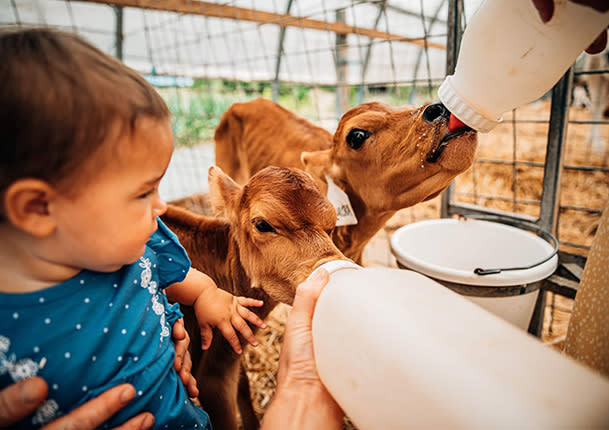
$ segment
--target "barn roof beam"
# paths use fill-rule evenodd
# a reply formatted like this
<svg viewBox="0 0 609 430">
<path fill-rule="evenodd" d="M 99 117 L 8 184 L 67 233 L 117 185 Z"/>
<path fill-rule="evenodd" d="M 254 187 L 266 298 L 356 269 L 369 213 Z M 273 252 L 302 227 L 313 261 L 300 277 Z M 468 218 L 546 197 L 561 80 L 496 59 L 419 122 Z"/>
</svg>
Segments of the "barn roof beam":
<svg viewBox="0 0 609 430">
<path fill-rule="evenodd" d="M 261 24 L 272 24 L 284 27 L 294 27 L 333 32 L 342 35 L 354 34 L 372 38 L 413 44 L 424 47 L 425 43 L 424 38 L 412 38 L 379 30 L 357 27 L 338 22 L 328 22 L 286 14 L 282 14 L 226 5 L 194 0 L 80 0 L 88 2 L 161 11 L 189 14 L 254 22 Z M 427 46 L 442 50 L 446 49 L 443 44 L 427 41 Z"/>
</svg>

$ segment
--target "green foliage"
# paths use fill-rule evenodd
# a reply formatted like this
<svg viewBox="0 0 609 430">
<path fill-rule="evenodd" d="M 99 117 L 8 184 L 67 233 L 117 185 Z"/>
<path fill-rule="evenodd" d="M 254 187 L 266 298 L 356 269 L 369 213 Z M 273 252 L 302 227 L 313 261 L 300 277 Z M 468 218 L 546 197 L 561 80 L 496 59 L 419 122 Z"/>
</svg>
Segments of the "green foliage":
<svg viewBox="0 0 609 430">
<path fill-rule="evenodd" d="M 176 146 L 191 146 L 211 139 L 223 113 L 235 102 L 241 102 L 260 97 L 273 99 L 273 83 L 268 81 L 264 82 L 244 82 L 215 79 L 204 80 L 200 79 L 190 88 L 165 88 L 159 89 L 173 114 L 173 124 Z M 407 104 L 418 105 L 437 99 L 437 87 L 431 87 L 431 95 L 427 85 L 420 84 L 416 86 L 404 85 L 394 87 L 393 85 L 369 86 L 364 90 L 357 85 L 349 87 L 349 96 L 350 106 L 369 101 L 380 101 L 398 106 Z M 284 107 L 314 121 L 319 117 L 321 108 L 328 112 L 335 113 L 335 102 L 331 102 L 320 108 L 318 104 L 320 95 L 336 95 L 336 87 L 331 85 L 310 86 L 285 82 L 280 82 L 277 89 L 278 101 Z M 322 97 L 322 100 L 336 100 L 331 97 Z"/>
<path fill-rule="evenodd" d="M 181 145 L 190 146 L 212 138 L 214 130 L 218 123 L 221 116 L 235 100 L 225 96 L 216 95 L 212 96 L 207 94 L 203 91 L 186 91 L 179 89 L 165 99 L 173 115 L 173 128 L 175 137 L 176 145 Z"/>
<path fill-rule="evenodd" d="M 240 82 L 215 79 L 213 80 L 196 80 L 192 88 L 171 88 L 159 89 L 173 115 L 173 129 L 177 146 L 191 146 L 207 140 L 211 139 L 223 113 L 235 102 L 245 101 L 260 97 L 271 99 L 273 94 L 271 82 Z M 285 83 L 279 83 L 279 103 L 289 108 L 295 108 L 296 104 L 302 108 L 312 104 L 310 93 L 312 87 Z"/>
<path fill-rule="evenodd" d="M 173 114 L 173 124 L 176 146 L 191 146 L 211 139 L 223 113 L 234 103 L 246 101 L 258 97 L 273 99 L 273 82 L 249 82 L 229 81 L 218 79 L 197 79 L 192 88 L 163 88 L 159 89 Z M 431 88 L 431 94 L 428 85 L 370 86 L 364 89 L 354 85 L 349 88 L 350 107 L 366 101 L 380 101 L 397 106 L 408 104 L 419 105 L 437 99 L 437 87 Z M 316 87 L 280 81 L 277 90 L 279 104 L 313 121 L 320 116 L 317 96 L 325 94 L 336 94 L 336 87 L 332 85 L 321 85 Z M 321 108 L 334 114 L 335 108 L 334 103 Z"/>
</svg>

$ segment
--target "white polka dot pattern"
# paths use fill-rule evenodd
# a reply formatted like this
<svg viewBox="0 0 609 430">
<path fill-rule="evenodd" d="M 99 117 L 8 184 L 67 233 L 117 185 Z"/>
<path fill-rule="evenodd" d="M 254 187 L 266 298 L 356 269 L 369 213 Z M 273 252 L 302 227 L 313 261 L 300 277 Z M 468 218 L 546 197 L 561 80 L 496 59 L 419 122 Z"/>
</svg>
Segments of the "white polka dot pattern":
<svg viewBox="0 0 609 430">
<path fill-rule="evenodd" d="M 569 323 L 564 352 L 578 360 L 599 371 L 606 376 L 609 376 L 609 203 L 603 213 L 590 251 L 576 297 L 572 316 Z"/>
</svg>

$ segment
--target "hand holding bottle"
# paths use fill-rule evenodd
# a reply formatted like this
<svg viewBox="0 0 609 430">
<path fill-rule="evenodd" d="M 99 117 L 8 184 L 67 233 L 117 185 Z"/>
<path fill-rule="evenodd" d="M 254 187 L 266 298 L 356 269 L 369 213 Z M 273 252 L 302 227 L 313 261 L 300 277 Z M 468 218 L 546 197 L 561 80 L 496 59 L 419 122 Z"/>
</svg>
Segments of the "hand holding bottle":
<svg viewBox="0 0 609 430">
<path fill-rule="evenodd" d="M 532 0 L 534 5 L 537 9 L 542 22 L 547 23 L 553 17 L 554 11 L 554 0 Z M 586 49 L 586 52 L 590 54 L 596 54 L 602 52 L 605 48 L 607 44 L 607 31 L 603 31 L 599 35 Z M 609 2 L 602 0 L 570 0 L 576 3 L 590 7 L 598 11 L 603 12 L 609 10 Z"/>
<path fill-rule="evenodd" d="M 464 32 L 454 75 L 448 76 L 438 90 L 439 98 L 449 111 L 463 123 L 480 132 L 488 132 L 498 125 L 503 113 L 539 98 L 559 80 L 586 47 L 598 49 L 598 41 L 589 46 L 602 33 L 600 43 L 603 47 L 609 20 L 609 6 L 606 0 L 602 3 L 596 0 L 565 1 L 556 3 L 552 0 L 486 0 L 471 19 Z"/>
</svg>

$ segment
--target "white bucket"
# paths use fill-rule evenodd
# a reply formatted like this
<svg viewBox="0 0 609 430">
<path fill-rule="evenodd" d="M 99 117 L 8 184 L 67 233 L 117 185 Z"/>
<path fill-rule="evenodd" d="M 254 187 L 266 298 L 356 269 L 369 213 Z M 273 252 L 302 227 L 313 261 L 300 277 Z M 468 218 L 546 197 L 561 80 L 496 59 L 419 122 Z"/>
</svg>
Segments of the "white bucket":
<svg viewBox="0 0 609 430">
<path fill-rule="evenodd" d="M 547 258 L 555 250 L 551 244 L 534 234 L 518 228 L 498 223 L 471 219 L 463 220 L 445 218 L 418 222 L 400 228 L 391 237 L 391 249 L 399 265 L 430 277 L 468 298 L 485 309 L 521 328 L 527 330 L 539 290 L 539 282 L 552 274 L 557 266 L 558 259 L 556 255 L 541 264 L 534 265 Z M 489 269 L 504 269 L 497 273 L 481 275 L 475 273 L 476 268 Z M 533 265 L 533 267 L 517 270 L 505 270 L 506 268 L 527 267 Z"/>
</svg>

